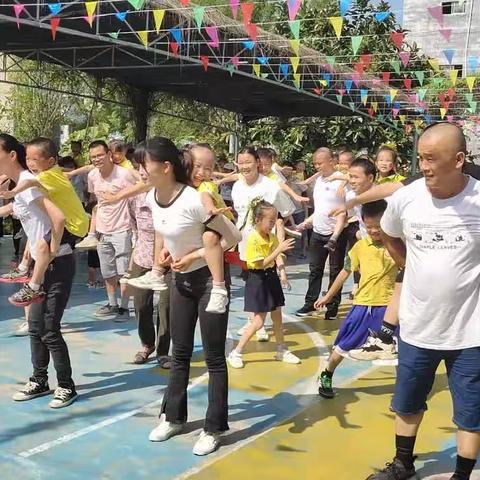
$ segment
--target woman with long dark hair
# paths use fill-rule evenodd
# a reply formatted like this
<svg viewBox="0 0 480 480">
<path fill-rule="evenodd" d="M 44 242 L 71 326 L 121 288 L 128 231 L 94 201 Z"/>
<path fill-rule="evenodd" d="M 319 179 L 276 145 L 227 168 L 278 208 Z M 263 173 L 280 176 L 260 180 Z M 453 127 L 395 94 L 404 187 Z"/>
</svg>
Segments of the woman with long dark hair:
<svg viewBox="0 0 480 480">
<path fill-rule="evenodd" d="M 204 427 L 193 449 L 195 455 L 207 455 L 218 447 L 220 434 L 228 429 L 228 376 L 225 355 L 225 346 L 228 317 L 228 307 L 226 313 L 211 313 L 206 311 L 212 288 L 212 276 L 205 260 L 202 237 L 206 229 L 214 230 L 224 239 L 231 237 L 231 227 L 222 215 L 208 216 L 198 191 L 188 185 L 189 180 L 179 151 L 168 138 L 155 137 L 139 145 L 134 156 L 144 164 L 153 188 L 147 195 L 147 201 L 151 206 L 155 231 L 155 250 L 163 265 L 170 265 L 174 274 L 171 291 L 170 308 L 171 337 L 173 346 L 171 371 L 160 414 L 160 423 L 150 434 L 150 441 L 164 441 L 182 430 L 187 420 L 187 391 L 190 363 L 193 350 L 195 328 L 198 317 L 200 324 L 204 354 L 209 374 L 208 405 Z"/>
</svg>

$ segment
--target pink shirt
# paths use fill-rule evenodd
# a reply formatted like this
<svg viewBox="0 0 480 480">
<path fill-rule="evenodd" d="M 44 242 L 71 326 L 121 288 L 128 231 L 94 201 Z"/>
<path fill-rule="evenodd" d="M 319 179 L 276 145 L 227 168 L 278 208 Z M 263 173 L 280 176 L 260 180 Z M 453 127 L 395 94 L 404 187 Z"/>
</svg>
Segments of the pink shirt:
<svg viewBox="0 0 480 480">
<path fill-rule="evenodd" d="M 108 234 L 123 232 L 131 229 L 131 220 L 128 199 L 123 200 L 110 204 L 105 203 L 98 195 L 102 192 L 108 192 L 112 194 L 116 194 L 120 191 L 134 184 L 135 180 L 130 171 L 130 170 L 114 165 L 111 174 L 105 179 L 97 168 L 93 170 L 88 174 L 88 191 L 97 197 L 98 203 L 96 225 L 96 229 L 99 233 Z"/>
<path fill-rule="evenodd" d="M 131 203 L 132 219 L 136 225 L 137 233 L 137 240 L 135 246 L 133 260 L 138 266 L 149 269 L 153 267 L 154 247 L 154 228 L 151 207 L 146 201 L 146 192 L 135 197 Z"/>
</svg>

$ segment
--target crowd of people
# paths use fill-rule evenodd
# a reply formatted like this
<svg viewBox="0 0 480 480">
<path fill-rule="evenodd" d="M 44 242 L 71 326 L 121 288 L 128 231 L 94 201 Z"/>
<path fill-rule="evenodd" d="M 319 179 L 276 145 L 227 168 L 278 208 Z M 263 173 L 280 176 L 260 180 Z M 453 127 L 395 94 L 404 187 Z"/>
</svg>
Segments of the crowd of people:
<svg viewBox="0 0 480 480">
<path fill-rule="evenodd" d="M 283 325 L 284 290 L 290 289 L 287 266 L 295 254 L 302 261 L 308 254 L 309 274 L 304 304 L 296 313 L 300 320 L 325 308 L 324 321 L 337 320 L 344 282 L 353 273 L 352 306 L 340 328 L 329 357 L 319 378 L 318 395 L 334 400 L 333 374 L 344 358 L 365 361 L 386 361 L 398 364 L 395 394 L 390 409 L 396 413 L 395 459 L 369 477 L 373 480 L 406 480 L 415 474 L 414 444 L 439 362 L 446 364 L 458 432 L 457 461 L 452 480 L 470 479 L 480 448 L 480 262 L 480 167 L 465 162 L 466 144 L 461 128 L 443 123 L 426 128 L 418 144 L 421 174 L 407 179 L 397 172 L 398 156 L 393 146 L 383 145 L 373 159 L 345 148 L 317 148 L 312 157 L 315 174 L 307 176 L 303 160 L 292 166 L 282 166 L 273 148 L 245 147 L 231 163 L 218 161 L 209 145 L 195 142 L 180 149 L 167 137 L 150 137 L 129 150 L 122 141 L 95 140 L 88 145 L 88 158 L 83 157 L 81 143 L 72 142 L 72 156 L 60 158 L 54 142 L 40 137 L 23 144 L 9 134 L 0 134 L 0 198 L 6 199 L 0 215 L 13 217 L 16 266 L 0 276 L 0 281 L 23 284 L 8 300 L 15 306 L 25 308 L 26 321 L 21 330 L 30 336 L 32 375 L 12 399 L 24 401 L 51 394 L 46 370 L 51 356 L 58 377 L 50 408 L 65 408 L 77 399 L 68 348 L 61 331 L 61 320 L 68 302 L 75 273 L 74 250 L 88 250 L 89 287 L 105 287 L 107 302 L 93 315 L 122 322 L 130 319 L 129 302 L 132 295 L 141 348 L 134 356 L 135 364 L 144 364 L 154 354 L 162 368 L 169 369 L 169 379 L 161 407 L 159 424 L 150 432 L 150 441 L 162 442 L 181 432 L 188 421 L 187 390 L 196 324 L 200 324 L 202 344 L 208 372 L 208 405 L 203 429 L 192 450 L 195 455 L 208 455 L 217 449 L 228 426 L 228 369 L 245 367 L 245 347 L 254 336 L 261 342 L 270 339 L 264 323 L 270 313 L 276 345 L 273 361 L 298 365 L 302 361 L 286 347 Z M 230 352 L 225 352 L 229 311 L 231 266 L 240 267 L 245 284 L 244 297 L 245 324 L 239 331 L 239 341 Z M 328 288 L 321 291 L 326 262 L 330 262 Z"/>
</svg>

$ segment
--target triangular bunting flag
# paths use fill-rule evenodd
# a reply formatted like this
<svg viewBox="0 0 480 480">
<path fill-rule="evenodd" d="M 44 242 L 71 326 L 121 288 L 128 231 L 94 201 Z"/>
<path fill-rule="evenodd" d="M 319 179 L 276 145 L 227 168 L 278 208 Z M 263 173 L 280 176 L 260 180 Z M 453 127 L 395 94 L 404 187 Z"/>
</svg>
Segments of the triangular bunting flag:
<svg viewBox="0 0 480 480">
<path fill-rule="evenodd" d="M 125 22 L 128 11 L 124 11 L 126 12 L 119 12 L 115 13 L 116 18 L 120 21 L 123 22 Z"/>
<path fill-rule="evenodd" d="M 290 60 L 294 73 L 297 73 L 298 68 L 300 59 L 298 58 L 300 57 L 290 57 Z"/>
<path fill-rule="evenodd" d="M 300 54 L 300 41 L 298 40 L 290 39 L 289 41 L 291 48 L 298 57 Z"/>
<path fill-rule="evenodd" d="M 162 24 L 165 14 L 165 10 L 161 9 L 157 9 L 153 11 L 154 20 L 156 32 L 158 34 L 161 28 Z"/>
<path fill-rule="evenodd" d="M 285 63 L 280 63 L 280 71 L 282 76 L 286 78 L 288 77 L 289 71 L 289 65 Z"/>
<path fill-rule="evenodd" d="M 48 7 L 52 15 L 58 15 L 61 10 L 62 6 L 62 4 L 60 3 L 50 3 L 49 2 Z M 23 7 L 23 5 L 21 6 Z M 21 9 L 23 10 L 23 8 Z M 15 11 L 16 13 L 16 10 Z"/>
<path fill-rule="evenodd" d="M 434 70 L 438 72 L 439 71 L 440 71 L 439 65 L 439 61 L 437 59 L 431 58 L 428 61 L 430 65 L 433 69 Z"/>
<path fill-rule="evenodd" d="M 382 75 L 382 81 L 388 85 L 390 81 L 391 73 L 392 72 L 383 72 Z"/>
<path fill-rule="evenodd" d="M 475 114 L 475 113 L 477 109 L 477 103 L 478 102 L 474 101 L 470 104 L 470 110 L 469 108 L 470 113 Z"/>
<path fill-rule="evenodd" d="M 230 60 L 231 64 L 236 68 L 238 68 L 240 61 L 239 57 L 237 56 L 232 56 Z"/>
<path fill-rule="evenodd" d="M 172 28 L 169 31 L 173 37 L 178 46 L 181 46 L 182 42 L 182 32 L 180 28 L 176 27 Z"/>
<path fill-rule="evenodd" d="M 299 10 L 301 6 L 302 0 L 287 0 L 287 4 L 288 10 L 289 20 L 291 21 L 295 20 Z"/>
<path fill-rule="evenodd" d="M 456 69 L 451 69 L 453 70 L 450 70 L 449 74 L 452 85 L 455 86 L 458 78 L 458 73 L 460 72 Z"/>
<path fill-rule="evenodd" d="M 257 61 L 258 60 L 260 64 L 264 65 L 268 64 L 269 58 L 270 57 L 260 56 L 262 57 L 257 57 Z"/>
<path fill-rule="evenodd" d="M 297 89 L 300 89 L 301 76 L 302 75 L 298 73 L 294 73 L 293 76 L 293 81 Z"/>
<path fill-rule="evenodd" d="M 325 86 L 330 86 L 331 78 L 331 74 L 327 73 L 325 73 L 324 75 L 323 73 L 323 78 L 325 82 Z"/>
<path fill-rule="evenodd" d="M 403 45 L 404 35 L 404 33 L 402 32 L 392 32 L 391 35 L 391 39 L 392 41 L 399 50 L 401 50 Z"/>
<path fill-rule="evenodd" d="M 422 101 L 423 101 L 427 92 L 427 88 L 421 88 L 423 89 L 419 89 L 418 92 L 419 100 Z"/>
<path fill-rule="evenodd" d="M 22 4 L 15 4 L 13 7 L 15 15 L 17 22 L 17 28 L 20 28 L 20 24 L 19 19 L 21 13 L 24 9 L 26 7 Z M 60 5 L 61 8 L 61 4 L 57 4 Z M 60 11 L 60 8 L 59 9 Z"/>
<path fill-rule="evenodd" d="M 439 25 L 443 27 L 443 9 L 442 5 L 438 5 L 440 6 L 436 6 L 428 7 L 427 9 L 429 13 L 439 24 Z"/>
<path fill-rule="evenodd" d="M 353 85 L 353 81 L 351 80 L 345 80 L 344 83 L 347 93 L 350 93 L 350 91 Z"/>
<path fill-rule="evenodd" d="M 384 95 L 385 101 L 388 106 L 390 106 L 392 102 L 391 98 L 389 94 L 385 94 L 387 95 Z"/>
<path fill-rule="evenodd" d="M 245 27 L 248 34 L 251 39 L 255 41 L 257 40 L 257 25 L 252 23 L 250 23 Z"/>
<path fill-rule="evenodd" d="M 352 36 L 351 39 L 352 50 L 354 55 L 356 55 L 361 44 L 363 39 L 363 35 L 358 35 L 356 36 Z"/>
<path fill-rule="evenodd" d="M 253 66 L 253 70 L 254 72 L 257 77 L 260 76 L 260 68 L 261 68 L 260 64 L 258 64 L 254 63 Z"/>
<path fill-rule="evenodd" d="M 88 18 L 92 18 L 94 14 L 97 7 L 97 1 L 87 1 L 89 2 L 85 2 L 85 6 Z"/>
<path fill-rule="evenodd" d="M 198 6 L 193 8 L 193 13 L 195 21 L 196 24 L 198 29 L 200 30 L 203 24 L 203 21 L 205 13 L 205 7 L 201 6 Z"/>
<path fill-rule="evenodd" d="M 294 21 L 289 21 L 289 25 L 294 38 L 298 40 L 300 36 L 300 20 L 292 20 Z"/>
<path fill-rule="evenodd" d="M 84 16 L 83 19 L 89 24 L 92 29 L 93 25 L 93 22 L 95 18 L 95 14 L 94 14 L 90 16 Z"/>
<path fill-rule="evenodd" d="M 228 72 L 229 72 L 231 77 L 232 77 L 235 69 L 234 65 L 229 64 L 227 67 Z"/>
<path fill-rule="evenodd" d="M 254 46 L 255 46 L 255 42 L 251 40 L 247 41 L 244 41 L 242 42 L 246 49 L 247 48 L 249 50 L 253 50 Z"/>
<path fill-rule="evenodd" d="M 367 102 L 368 96 L 368 89 L 360 89 L 360 93 L 361 101 L 362 102 L 365 107 Z"/>
<path fill-rule="evenodd" d="M 128 0 L 129 3 L 137 10 L 141 9 L 143 6 L 145 0 Z"/>
<path fill-rule="evenodd" d="M 450 42 L 452 31 L 451 29 L 439 29 L 439 31 L 443 37 L 447 42 Z"/>
<path fill-rule="evenodd" d="M 414 72 L 421 86 L 422 85 L 423 87 L 424 79 L 424 71 L 416 71 Z"/>
<path fill-rule="evenodd" d="M 219 43 L 218 32 L 217 27 L 213 26 L 207 26 L 205 29 L 207 33 L 211 40 L 211 41 L 208 42 L 208 45 L 214 48 L 218 48 L 219 47 Z"/>
<path fill-rule="evenodd" d="M 451 100 L 453 100 L 455 96 L 456 93 L 455 88 L 451 87 L 448 90 L 447 95 L 448 93 L 448 98 Z"/>
<path fill-rule="evenodd" d="M 209 63 L 209 57 L 207 56 L 201 56 L 200 58 L 205 72 L 207 72 Z"/>
<path fill-rule="evenodd" d="M 470 76 L 466 78 L 466 83 L 470 92 L 472 92 L 473 88 L 475 83 L 476 77 Z"/>
<path fill-rule="evenodd" d="M 110 32 L 109 35 L 111 38 L 118 39 L 119 35 L 119 31 L 115 32 Z"/>
<path fill-rule="evenodd" d="M 359 87 L 360 83 L 360 74 L 359 74 L 356 72 L 355 72 L 351 74 L 352 79 L 355 86 Z"/>
<path fill-rule="evenodd" d="M 374 14 L 376 21 L 380 22 L 384 21 L 390 16 L 390 12 L 386 11 L 388 12 L 378 12 Z"/>
<path fill-rule="evenodd" d="M 365 69 L 368 69 L 372 61 L 373 55 L 371 54 L 363 54 L 361 55 L 360 56 L 361 62 L 365 67 Z"/>
<path fill-rule="evenodd" d="M 392 111 L 393 117 L 396 118 L 399 112 L 399 109 L 397 108 L 393 108 Z"/>
<path fill-rule="evenodd" d="M 178 55 L 179 48 L 179 44 L 175 41 L 171 41 L 173 42 L 169 42 L 169 46 L 171 50 L 174 55 Z"/>
<path fill-rule="evenodd" d="M 242 13 L 244 26 L 246 27 L 247 25 L 251 23 L 253 13 L 254 5 L 253 3 L 242 3 L 241 6 Z"/>
<path fill-rule="evenodd" d="M 390 62 L 394 70 L 397 74 L 400 74 L 400 61 L 396 60 L 394 60 Z"/>
<path fill-rule="evenodd" d="M 333 27 L 336 35 L 338 39 L 340 39 L 343 23 L 343 18 L 341 17 L 329 17 L 329 20 Z"/>
<path fill-rule="evenodd" d="M 143 45 L 146 47 L 148 46 L 148 31 L 137 31 L 138 35 Z"/>
<path fill-rule="evenodd" d="M 241 0 L 230 0 L 230 5 L 233 17 L 236 18 L 238 13 L 238 8 L 240 1 Z"/>
<path fill-rule="evenodd" d="M 355 110 L 355 106 L 354 102 L 349 102 L 348 104 L 351 110 L 353 111 Z"/>
<path fill-rule="evenodd" d="M 476 73 L 477 70 L 479 65 L 479 59 L 475 57 L 471 56 L 467 59 L 468 68 L 474 73 Z"/>
<path fill-rule="evenodd" d="M 410 58 L 411 55 L 410 52 L 402 51 L 403 52 L 399 52 L 399 56 L 404 67 L 405 67 L 408 65 Z"/>
<path fill-rule="evenodd" d="M 451 65 L 452 63 L 455 52 L 455 50 L 451 49 L 446 49 L 442 51 L 449 64 Z"/>
<path fill-rule="evenodd" d="M 269 74 L 267 73 L 261 73 L 261 77 L 265 79 L 268 78 Z"/>
<path fill-rule="evenodd" d="M 314 93 L 320 96 L 322 93 L 322 89 L 318 87 L 315 87 L 313 90 Z"/>
<path fill-rule="evenodd" d="M 451 123 L 453 122 L 453 120 L 454 116 L 452 115 L 447 115 L 447 121 Z"/>
<path fill-rule="evenodd" d="M 344 18 L 351 5 L 352 1 L 353 0 L 340 0 L 340 15 Z"/>
<path fill-rule="evenodd" d="M 440 115 L 442 119 L 444 118 L 447 112 L 447 109 L 443 108 L 440 108 Z"/>
<path fill-rule="evenodd" d="M 390 97 L 392 102 L 393 102 L 398 92 L 398 89 L 390 89 Z"/>
<path fill-rule="evenodd" d="M 60 23 L 60 18 L 56 17 L 52 17 L 50 20 L 51 31 L 52 35 L 52 38 L 55 42 L 57 29 Z"/>
<path fill-rule="evenodd" d="M 378 109 L 378 103 L 376 102 L 372 102 L 371 104 L 374 111 L 376 113 Z"/>
<path fill-rule="evenodd" d="M 410 90 L 411 88 L 412 83 L 412 79 L 408 78 L 405 78 L 403 81 L 404 85 L 407 90 Z"/>
<path fill-rule="evenodd" d="M 337 102 L 341 104 L 343 103 L 343 96 L 341 95 L 336 95 Z"/>
<path fill-rule="evenodd" d="M 336 62 L 335 56 L 327 56 L 326 59 L 328 64 L 332 67 L 335 65 L 335 60 Z"/>
<path fill-rule="evenodd" d="M 181 6 L 186 6 L 190 4 L 190 0 L 180 0 L 180 3 L 183 5 Z"/>
</svg>

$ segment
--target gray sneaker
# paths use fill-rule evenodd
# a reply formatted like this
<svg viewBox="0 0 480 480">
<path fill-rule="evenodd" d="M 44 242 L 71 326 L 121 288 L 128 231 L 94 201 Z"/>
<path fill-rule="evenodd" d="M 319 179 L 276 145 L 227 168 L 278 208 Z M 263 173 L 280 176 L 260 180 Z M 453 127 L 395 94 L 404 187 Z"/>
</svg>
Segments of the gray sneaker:
<svg viewBox="0 0 480 480">
<path fill-rule="evenodd" d="M 123 322 L 130 320 L 130 313 L 128 308 L 126 309 L 119 307 L 116 315 L 113 321 L 116 322 L 120 323 Z"/>
<path fill-rule="evenodd" d="M 119 311 L 119 307 L 117 306 L 112 306 L 109 304 L 106 305 L 101 307 L 94 313 L 94 316 L 99 317 L 114 316 L 118 315 Z"/>
</svg>

